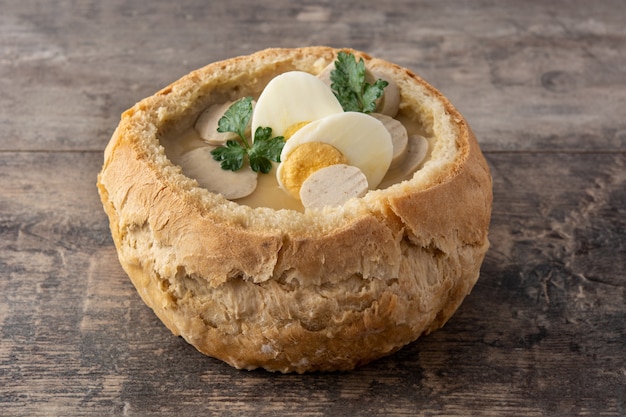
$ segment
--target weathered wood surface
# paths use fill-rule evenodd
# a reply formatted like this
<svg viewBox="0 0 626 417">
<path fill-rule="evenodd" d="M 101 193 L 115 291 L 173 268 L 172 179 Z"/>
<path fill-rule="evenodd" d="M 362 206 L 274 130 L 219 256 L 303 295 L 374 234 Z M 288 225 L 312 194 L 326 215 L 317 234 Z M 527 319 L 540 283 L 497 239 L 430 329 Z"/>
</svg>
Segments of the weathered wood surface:
<svg viewBox="0 0 626 417">
<path fill-rule="evenodd" d="M 277 415 L 572 416 L 626 416 L 626 35 L 626 1 L 608 1 L 394 2 L 353 1 L 311 3 L 231 1 L 224 2 L 180 1 L 0 1 L 0 415 Z M 193 69 L 216 60 L 272 46 L 298 46 L 313 44 L 356 47 L 411 68 L 444 92 L 467 117 L 483 147 L 494 177 L 494 207 L 490 250 L 477 286 L 445 328 L 421 339 L 392 356 L 346 374 L 276 375 L 260 371 L 242 372 L 202 355 L 167 331 L 142 302 L 120 268 L 94 185 L 104 149 L 122 110 Z"/>
</svg>

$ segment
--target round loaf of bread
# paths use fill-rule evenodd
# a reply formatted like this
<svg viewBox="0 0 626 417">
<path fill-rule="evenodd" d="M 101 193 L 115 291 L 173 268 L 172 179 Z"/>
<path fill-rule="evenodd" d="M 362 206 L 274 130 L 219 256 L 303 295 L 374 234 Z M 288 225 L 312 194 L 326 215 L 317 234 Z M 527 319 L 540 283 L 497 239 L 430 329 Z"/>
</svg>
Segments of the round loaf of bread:
<svg viewBox="0 0 626 417">
<path fill-rule="evenodd" d="M 215 103 L 247 96 L 258 97 L 266 84 L 278 74 L 294 70 L 318 74 L 336 59 L 339 50 L 326 47 L 310 47 L 294 49 L 270 49 L 212 64 L 192 72 L 126 111 L 105 150 L 103 167 L 98 177 L 98 188 L 120 261 L 141 297 L 169 329 L 203 353 L 242 369 L 264 368 L 271 371 L 294 372 L 348 370 L 394 352 L 421 336 L 443 326 L 474 286 L 486 251 L 492 200 L 492 185 L 489 170 L 474 136 L 463 117 L 444 96 L 411 71 L 357 51 L 345 50 L 364 60 L 368 69 L 383 71 L 400 89 L 399 116 L 417 126 L 430 145 L 426 162 L 408 178 L 336 207 L 305 211 L 247 206 L 206 190 L 169 158 L 161 139 L 175 137 L 190 128 L 203 110 Z"/>
</svg>

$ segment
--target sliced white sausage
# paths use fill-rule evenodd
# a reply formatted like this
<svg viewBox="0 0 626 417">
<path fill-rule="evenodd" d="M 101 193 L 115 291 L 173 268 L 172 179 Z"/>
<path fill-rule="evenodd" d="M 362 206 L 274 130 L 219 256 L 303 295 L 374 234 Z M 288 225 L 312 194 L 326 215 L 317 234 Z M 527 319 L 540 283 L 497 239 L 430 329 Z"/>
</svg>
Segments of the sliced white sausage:
<svg viewBox="0 0 626 417">
<path fill-rule="evenodd" d="M 321 169 L 315 172 L 306 179 L 303 183 L 300 192 L 300 198 L 303 205 L 306 209 L 317 208 L 322 208 L 328 206 L 338 206 L 343 204 L 352 198 L 361 197 L 368 191 L 368 182 L 366 177 L 360 169 L 352 165 L 336 164 Z"/>
<path fill-rule="evenodd" d="M 383 114 L 393 117 L 398 113 L 400 101 L 400 91 L 396 82 L 388 75 L 380 70 L 373 72 L 373 78 L 387 81 L 388 85 L 384 88 L 382 97 L 378 100 L 376 111 Z"/>
<path fill-rule="evenodd" d="M 332 71 L 335 69 L 335 63 L 333 62 L 326 66 L 318 75 L 317 73 L 317 78 L 323 81 L 326 85 L 330 87 L 332 83 L 330 76 Z M 378 78 L 370 71 L 366 67 L 365 77 L 365 81 L 370 84 L 373 84 Z"/>
<path fill-rule="evenodd" d="M 218 132 L 219 121 L 234 102 L 234 101 L 212 105 L 201 114 L 196 121 L 194 128 L 201 138 L 210 145 L 221 146 L 225 144 L 227 140 L 239 138 L 237 134 L 232 132 Z M 246 131 L 246 137 L 249 137 L 251 130 L 249 124 Z M 256 103 L 252 101 L 253 109 Z"/>
<path fill-rule="evenodd" d="M 318 74 L 317 73 L 317 78 L 318 78 L 322 81 L 328 86 L 330 87 L 332 83 L 330 77 L 331 72 L 335 69 L 335 65 L 334 62 L 333 62 L 328 65 Z"/>
<path fill-rule="evenodd" d="M 413 135 L 409 137 L 409 144 L 407 153 L 399 168 L 400 172 L 404 175 L 408 175 L 417 170 L 424 160 L 428 152 L 429 146 L 428 141 L 423 136 L 417 135 Z"/>
<path fill-rule="evenodd" d="M 400 90 L 397 84 L 392 77 L 379 69 L 372 71 L 366 68 L 366 82 L 370 84 L 375 83 L 379 78 L 385 81 L 389 84 L 384 88 L 382 97 L 378 101 L 376 109 L 377 112 L 393 117 L 395 117 L 399 110 L 400 98 Z M 317 76 L 321 80 L 330 87 L 332 83 L 330 76 L 335 67 L 334 61 L 323 69 Z"/>
<path fill-rule="evenodd" d="M 228 140 L 237 138 L 237 134 L 230 132 L 221 133 L 217 131 L 218 123 L 233 102 L 226 102 L 228 103 L 215 104 L 206 109 L 198 118 L 194 126 L 195 129 L 201 138 L 207 143 L 212 145 L 221 146 Z"/>
<path fill-rule="evenodd" d="M 219 161 L 215 161 L 210 152 L 216 147 L 208 146 L 205 146 L 188 151 L 180 156 L 178 162 L 186 176 L 196 179 L 200 186 L 212 192 L 221 194 L 226 198 L 232 200 L 244 197 L 252 193 L 255 189 L 257 185 L 257 178 L 258 174 L 250 169 L 245 168 L 234 172 L 229 170 L 222 169 Z"/>
<path fill-rule="evenodd" d="M 423 137 L 419 135 L 411 135 L 409 138 L 407 151 L 403 160 L 395 167 L 387 172 L 387 174 L 379 186 L 380 190 L 386 188 L 398 182 L 406 179 L 416 171 L 424 161 L 428 153 L 429 147 L 428 141 Z"/>
<path fill-rule="evenodd" d="M 390 167 L 391 170 L 398 165 L 405 157 L 408 147 L 408 134 L 404 125 L 399 121 L 387 115 L 380 113 L 371 113 L 370 115 L 380 121 L 385 127 L 390 134 L 393 147 L 393 154 Z"/>
</svg>

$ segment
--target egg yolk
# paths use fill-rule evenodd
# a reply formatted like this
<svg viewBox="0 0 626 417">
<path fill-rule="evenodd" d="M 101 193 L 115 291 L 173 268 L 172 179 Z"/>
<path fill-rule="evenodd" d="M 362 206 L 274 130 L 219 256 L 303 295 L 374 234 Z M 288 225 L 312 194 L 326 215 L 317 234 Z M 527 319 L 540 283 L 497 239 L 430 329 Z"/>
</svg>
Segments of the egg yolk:
<svg viewBox="0 0 626 417">
<path fill-rule="evenodd" d="M 321 142 L 306 142 L 296 147 L 283 162 L 279 174 L 282 185 L 294 198 L 299 199 L 299 195 L 302 184 L 311 174 L 322 168 L 337 164 L 347 164 L 348 162 L 344 155 L 336 148 L 331 145 Z"/>
<path fill-rule="evenodd" d="M 309 121 L 303 121 L 294 124 L 288 127 L 283 134 L 283 137 L 287 140 L 295 133 L 301 128 L 311 122 Z"/>
</svg>

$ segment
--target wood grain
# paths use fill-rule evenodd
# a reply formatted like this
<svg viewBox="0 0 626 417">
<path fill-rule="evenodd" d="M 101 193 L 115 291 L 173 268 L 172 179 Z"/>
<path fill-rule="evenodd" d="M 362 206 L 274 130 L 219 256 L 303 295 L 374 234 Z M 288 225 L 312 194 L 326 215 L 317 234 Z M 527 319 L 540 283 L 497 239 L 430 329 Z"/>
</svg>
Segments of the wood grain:
<svg viewBox="0 0 626 417">
<path fill-rule="evenodd" d="M 0 415 L 23 416 L 46 415 L 144 415 L 453 416 L 626 416 L 626 145 L 626 66 L 625 1 L 613 0 L 591 3 L 580 0 L 475 2 L 374 1 L 306 2 L 232 0 L 212 4 L 195 0 L 167 1 L 0 1 L 0 279 Z M 412 343 L 396 354 L 349 373 L 289 375 L 239 371 L 198 353 L 181 339 L 173 336 L 142 302 L 119 265 L 95 186 L 104 148 L 123 110 L 193 69 L 213 61 L 271 46 L 297 46 L 313 44 L 355 47 L 413 69 L 445 93 L 467 117 L 485 151 L 494 179 L 494 206 L 490 248 L 477 287 L 443 329 Z"/>
<path fill-rule="evenodd" d="M 301 5 L 275 0 L 267 6 L 250 4 L 250 0 L 235 0 L 211 6 L 197 0 L 134 2 L 114 0 L 101 4 L 94 1 L 75 1 L 72 5 L 54 0 L 36 7 L 29 1 L 6 5 L 0 19 L 0 90 L 0 115 L 3 134 L 1 149 L 22 150 L 57 149 L 102 149 L 123 110 L 185 74 L 207 63 L 271 46 L 297 46 L 319 44 L 359 48 L 412 69 L 443 91 L 470 121 L 485 150 L 523 150 L 561 148 L 584 150 L 613 150 L 626 148 L 626 121 L 617 109 L 626 105 L 626 44 L 622 28 L 626 6 L 621 0 L 604 0 L 598 6 L 582 0 L 549 2 L 527 1 L 522 5 L 514 1 L 468 3 L 457 1 L 441 5 L 414 1 L 318 3 Z"/>
<path fill-rule="evenodd" d="M 418 410 L 433 410 L 433 415 L 465 415 L 468 410 L 481 410 L 482 415 L 581 415 L 602 409 L 618 415 L 623 404 L 625 321 L 624 261 L 626 218 L 624 214 L 625 155 L 617 154 L 488 153 L 495 179 L 495 201 L 492 233 L 493 244 L 477 287 L 445 328 L 406 347 L 399 353 L 351 373 L 300 376 L 238 371 L 202 355 L 169 333 L 141 301 L 119 266 L 93 185 L 102 157 L 96 152 L 0 154 L 0 176 L 13 186 L 0 201 L 3 214 L 1 230 L 0 263 L 2 267 L 2 345 L 0 353 L 3 384 L 0 391 L 4 411 L 26 415 L 37 414 L 43 405 L 61 413 L 86 407 L 131 415 L 178 412 L 184 403 L 186 415 L 193 415 L 207 407 L 223 415 L 264 410 L 269 413 L 308 415 L 352 415 L 356 413 L 410 415 Z M 558 165 L 570 167 L 552 186 L 541 183 Z"/>
</svg>

